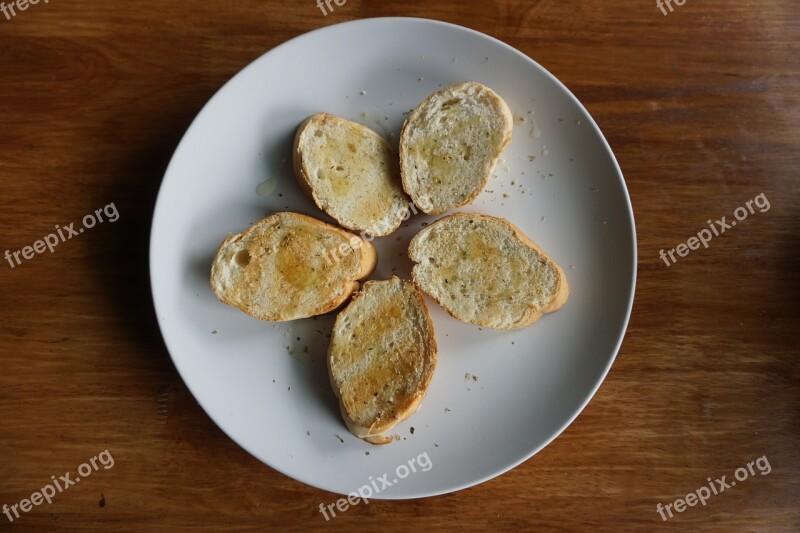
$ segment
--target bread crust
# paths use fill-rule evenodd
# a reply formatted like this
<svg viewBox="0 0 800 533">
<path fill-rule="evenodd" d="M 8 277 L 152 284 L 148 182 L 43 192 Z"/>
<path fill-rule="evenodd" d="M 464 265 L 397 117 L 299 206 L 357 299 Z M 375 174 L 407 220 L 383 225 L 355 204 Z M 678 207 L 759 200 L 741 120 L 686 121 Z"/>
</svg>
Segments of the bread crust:
<svg viewBox="0 0 800 533">
<path fill-rule="evenodd" d="M 416 287 L 431 298 L 451 316 L 456 319 L 491 329 L 502 330 L 516 330 L 528 327 L 540 320 L 543 315 L 557 311 L 566 304 L 570 292 L 566 276 L 562 268 L 531 239 L 515 225 L 506 219 L 477 213 L 454 213 L 438 220 L 418 233 L 411 241 L 409 245 L 409 256 L 416 265 L 412 272 L 412 280 Z M 507 327 L 500 327 L 480 318 L 468 321 L 459 316 L 456 310 L 451 309 L 435 294 L 425 291 L 416 274 L 417 261 L 414 260 L 414 251 L 421 237 L 437 225 L 456 218 L 488 221 L 501 224 L 508 228 L 522 244 L 536 251 L 542 258 L 557 274 L 557 283 L 552 300 L 540 309 L 532 306 L 521 319 Z"/>
<path fill-rule="evenodd" d="M 471 204 L 484 190 L 503 151 L 511 141 L 513 128 L 513 116 L 506 102 L 492 89 L 482 84 L 475 82 L 467 82 L 447 87 L 432 94 L 416 107 L 405 121 L 401 130 L 399 148 L 401 178 L 404 190 L 422 211 L 430 215 L 439 215 L 451 210 Z M 410 131 L 422 110 L 431 103 L 447 92 L 457 90 L 471 85 L 478 86 L 482 91 L 486 91 L 490 96 L 497 109 L 503 116 L 506 123 L 506 135 L 491 163 L 488 170 L 481 178 L 480 186 L 475 188 L 471 193 L 461 201 L 453 202 L 450 206 L 440 209 L 420 201 L 416 190 L 408 177 L 411 171 L 407 164 L 408 154 L 408 146 Z"/>
<path fill-rule="evenodd" d="M 381 445 L 391 443 L 394 437 L 386 435 L 392 428 L 415 413 L 421 404 L 431 380 L 436 366 L 438 350 L 431 317 L 421 293 L 412 283 L 403 281 L 393 276 L 389 281 L 367 281 L 361 290 L 354 295 L 348 307 L 337 318 L 328 352 L 328 369 L 331 386 L 338 401 L 343 420 L 351 433 L 370 444 Z M 414 375 L 417 380 L 413 391 L 401 394 L 399 400 L 392 404 L 391 409 L 394 415 L 385 417 L 380 416 L 368 425 L 359 424 L 352 416 L 357 414 L 348 411 L 343 392 L 337 382 L 334 369 L 336 353 L 340 340 L 337 334 L 339 332 L 348 309 L 364 298 L 376 284 L 397 283 L 410 290 L 416 306 L 422 316 L 422 324 L 406 324 L 405 327 L 418 328 L 423 334 L 419 365 L 413 368 L 419 368 L 419 374 Z M 363 372 L 368 374 L 368 390 L 359 390 L 356 394 L 368 394 L 373 389 L 382 389 L 381 385 L 386 385 L 381 380 L 382 376 L 376 371 L 374 365 Z M 369 340 L 380 347 L 382 339 L 378 338 Z M 410 380 L 412 376 L 406 375 L 399 379 Z"/>
<path fill-rule="evenodd" d="M 210 280 L 213 292 L 221 302 L 236 308 L 249 315 L 262 320 L 273 322 L 280 322 L 325 314 L 341 307 L 360 286 L 360 282 L 371 274 L 377 263 L 377 254 L 373 245 L 354 234 L 306 215 L 290 212 L 280 212 L 272 215 L 253 225 L 242 233 L 229 235 L 222 243 L 213 261 Z M 259 312 L 253 302 L 241 302 L 242 280 L 230 281 L 231 288 L 226 288 L 225 277 L 231 271 L 228 265 L 233 259 L 232 250 L 239 241 L 247 240 L 259 232 L 266 231 L 277 222 L 282 224 L 292 221 L 300 226 L 317 229 L 334 234 L 349 243 L 354 238 L 359 240 L 360 245 L 353 253 L 359 253 L 359 269 L 356 275 L 346 281 L 341 294 L 327 297 L 323 294 L 318 295 L 321 300 L 317 306 L 300 316 L 292 316 L 279 312 Z M 318 290 L 318 287 L 311 287 L 310 291 Z"/>
<path fill-rule="evenodd" d="M 302 154 L 300 146 L 303 133 L 314 118 L 325 114 L 317 114 L 308 118 L 299 125 L 297 129 L 294 137 L 292 153 L 293 153 L 293 167 L 295 178 L 303 191 L 314 203 L 320 210 L 325 211 L 319 203 L 316 197 L 313 189 L 310 184 L 304 167 Z"/>
</svg>

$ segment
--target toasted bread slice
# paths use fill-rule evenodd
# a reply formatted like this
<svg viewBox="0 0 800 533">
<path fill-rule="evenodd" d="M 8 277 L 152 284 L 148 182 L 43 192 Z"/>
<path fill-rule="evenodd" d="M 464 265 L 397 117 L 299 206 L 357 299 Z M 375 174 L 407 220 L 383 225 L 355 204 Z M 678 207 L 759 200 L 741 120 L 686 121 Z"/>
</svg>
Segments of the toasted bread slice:
<svg viewBox="0 0 800 533">
<path fill-rule="evenodd" d="M 416 285 L 440 304 L 449 314 L 460 320 L 485 327 L 504 330 L 520 329 L 532 325 L 545 313 L 556 311 L 566 303 L 569 293 L 567 280 L 563 270 L 517 227 L 504 219 L 477 214 L 458 213 L 441 219 L 423 230 L 411 240 L 408 256 L 416 263 L 413 269 L 413 280 Z"/>
<path fill-rule="evenodd" d="M 394 278 L 384 281 L 368 281 L 339 315 L 335 323 L 328 353 L 329 377 L 347 427 L 356 436 L 373 444 L 386 444 L 393 440 L 387 433 L 390 429 L 416 412 L 424 396 L 436 366 L 437 348 L 432 322 L 422 296 L 411 283 Z"/>
<path fill-rule="evenodd" d="M 297 130 L 293 154 L 295 174 L 302 188 L 320 208 L 345 228 L 377 236 L 387 236 L 399 227 L 407 213 L 409 201 L 402 188 L 396 156 L 384 139 L 374 131 L 360 124 L 329 114 L 318 114 L 308 118 Z"/>
<path fill-rule="evenodd" d="M 470 82 L 449 87 L 433 94 L 415 109 L 405 122 L 400 139 L 400 162 L 403 187 L 418 207 L 429 214 L 438 214 L 471 203 L 484 188 L 502 152 L 511 139 L 513 126 L 513 117 L 505 101 L 491 89 L 478 83 Z"/>
<path fill-rule="evenodd" d="M 221 301 L 257 318 L 268 321 L 286 321 L 324 314 L 340 307 L 360 285 L 358 281 L 368 277 L 377 263 L 377 255 L 372 244 L 351 233 L 304 215 L 288 212 L 273 214 L 242 233 L 228 236 L 222 244 L 213 262 L 211 274 L 211 287 Z"/>
</svg>

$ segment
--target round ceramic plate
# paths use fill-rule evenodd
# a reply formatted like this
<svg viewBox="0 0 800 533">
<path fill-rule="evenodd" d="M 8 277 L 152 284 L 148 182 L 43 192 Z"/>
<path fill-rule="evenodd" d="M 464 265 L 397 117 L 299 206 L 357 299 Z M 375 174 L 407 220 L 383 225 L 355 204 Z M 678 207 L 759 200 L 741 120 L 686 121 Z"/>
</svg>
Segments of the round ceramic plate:
<svg viewBox="0 0 800 533">
<path fill-rule="evenodd" d="M 612 151 L 587 111 L 561 83 L 531 59 L 500 41 L 468 29 L 426 19 L 382 18 L 339 24 L 306 34 L 268 52 L 239 73 L 212 98 L 192 124 L 173 156 L 162 184 L 152 225 L 151 272 L 153 297 L 162 333 L 178 371 L 202 407 L 232 439 L 267 465 L 299 481 L 342 495 L 360 491 L 374 499 L 419 498 L 456 491 L 496 477 L 535 455 L 571 423 L 595 393 L 617 354 L 629 319 L 635 284 L 636 248 L 634 222 L 627 189 Z M 226 234 L 239 232 L 273 212 L 291 210 L 331 221 L 300 191 L 292 172 L 292 140 L 296 127 L 311 114 L 324 111 L 362 123 L 383 134 L 396 148 L 400 129 L 409 111 L 434 91 L 465 80 L 485 83 L 506 99 L 515 116 L 513 139 L 482 196 L 464 210 L 508 218 L 564 267 L 572 293 L 565 307 L 527 329 L 513 332 L 492 331 L 456 321 L 428 299 L 439 346 L 438 366 L 420 411 L 392 431 L 397 440 L 386 446 L 370 446 L 347 432 L 328 381 L 325 356 L 334 316 L 277 324 L 258 321 L 217 301 L 209 286 L 211 260 Z M 390 237 L 375 239 L 380 261 L 371 279 L 385 279 L 394 274 L 410 280 L 410 263 L 405 254 L 410 238 L 434 218 L 417 215 Z"/>
</svg>

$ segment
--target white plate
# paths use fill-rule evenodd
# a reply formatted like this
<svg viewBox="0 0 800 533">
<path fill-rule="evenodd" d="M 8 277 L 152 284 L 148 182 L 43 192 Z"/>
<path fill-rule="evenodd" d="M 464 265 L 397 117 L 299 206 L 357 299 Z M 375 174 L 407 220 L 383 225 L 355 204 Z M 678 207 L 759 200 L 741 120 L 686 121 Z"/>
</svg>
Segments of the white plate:
<svg viewBox="0 0 800 533">
<path fill-rule="evenodd" d="M 558 80 L 529 58 L 500 41 L 464 28 L 430 20 L 385 18 L 339 24 L 303 35 L 263 55 L 227 83 L 202 110 L 177 148 L 161 186 L 152 226 L 151 249 L 152 289 L 161 330 L 176 367 L 201 406 L 232 439 L 269 466 L 304 483 L 344 495 L 371 484 L 374 498 L 399 499 L 431 496 L 459 490 L 493 478 L 528 459 L 562 432 L 590 400 L 612 364 L 628 323 L 635 285 L 636 245 L 632 209 L 623 177 L 608 144 L 583 106 Z M 347 433 L 327 380 L 325 354 L 333 316 L 282 324 L 262 323 L 218 302 L 209 288 L 210 261 L 225 235 L 245 229 L 268 213 L 287 209 L 325 218 L 299 190 L 291 171 L 291 143 L 296 126 L 311 113 L 325 111 L 361 122 L 396 140 L 406 112 L 440 87 L 471 80 L 486 83 L 506 99 L 513 112 L 526 121 L 515 126 L 513 139 L 486 190 L 467 210 L 508 217 L 564 267 L 572 292 L 565 308 L 520 332 L 494 332 L 455 321 L 429 300 L 440 349 L 438 367 L 420 411 L 393 431 L 404 438 L 383 447 L 370 446 Z M 420 215 L 398 233 L 376 241 L 381 261 L 372 279 L 384 279 L 394 273 L 408 279 L 410 264 L 401 254 L 411 237 L 431 218 Z M 269 179 L 277 179 L 277 189 L 265 198 L 255 193 L 259 185 Z M 416 473 L 399 467 L 420 456 Z M 390 488 L 376 481 L 386 473 Z"/>
</svg>

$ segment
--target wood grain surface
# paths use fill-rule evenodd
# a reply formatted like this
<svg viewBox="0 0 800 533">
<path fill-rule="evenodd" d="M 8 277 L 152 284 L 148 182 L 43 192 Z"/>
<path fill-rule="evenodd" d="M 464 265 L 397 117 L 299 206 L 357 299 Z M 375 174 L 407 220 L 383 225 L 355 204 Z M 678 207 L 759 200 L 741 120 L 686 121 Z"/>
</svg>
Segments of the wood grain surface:
<svg viewBox="0 0 800 533">
<path fill-rule="evenodd" d="M 325 17 L 312 0 L 285 2 L 262 0 L 169 2 L 150 0 L 123 2 L 43 0 L 9 18 L 0 14 L 0 250 L 19 250 L 62 226 L 114 201 L 121 217 L 113 224 L 103 224 L 12 269 L 3 257 L 0 267 L 0 503 L 13 506 L 46 483 L 108 448 L 116 463 L 11 522 L 0 514 L 2 530 L 343 530 L 654 531 L 800 531 L 800 334 L 800 181 L 800 4 L 795 0 L 689 0 L 665 17 L 652 0 L 347 1 Z M 633 200 L 639 243 L 639 276 L 632 320 L 619 357 L 596 396 L 576 421 L 541 453 L 505 475 L 462 492 L 429 499 L 360 505 L 326 523 L 317 507 L 337 497 L 287 478 L 251 457 L 217 428 L 187 391 L 160 338 L 149 293 L 148 260 L 149 225 L 158 188 L 170 156 L 193 117 L 221 85 L 251 61 L 278 44 L 313 29 L 343 21 L 378 16 L 426 17 L 456 23 L 490 34 L 527 53 L 564 82 L 593 114 L 617 155 Z M 772 206 L 667 268 L 658 251 L 672 248 L 763 192 Z M 736 469 L 764 456 L 772 468 L 664 522 L 655 510 L 726 474 L 730 483 Z"/>
</svg>

